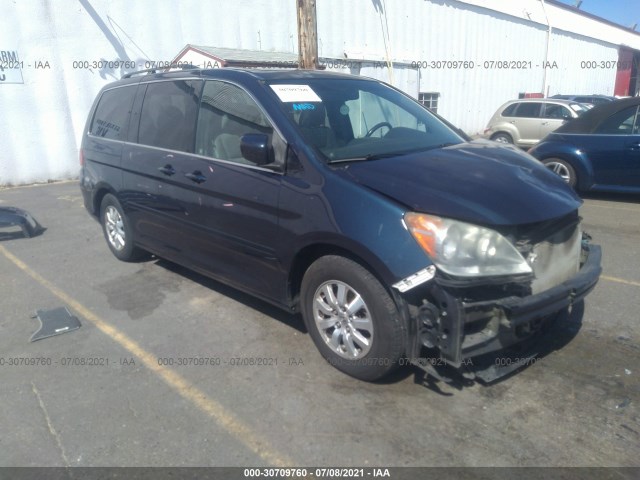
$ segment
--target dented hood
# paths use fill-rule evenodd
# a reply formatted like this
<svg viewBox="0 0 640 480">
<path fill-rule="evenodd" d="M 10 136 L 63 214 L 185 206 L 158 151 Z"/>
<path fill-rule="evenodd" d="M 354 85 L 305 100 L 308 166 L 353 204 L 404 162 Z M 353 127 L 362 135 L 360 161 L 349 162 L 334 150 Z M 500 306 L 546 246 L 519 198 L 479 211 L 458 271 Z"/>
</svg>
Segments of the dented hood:
<svg viewBox="0 0 640 480">
<path fill-rule="evenodd" d="M 338 169 L 338 173 L 405 205 L 412 210 L 484 225 L 516 225 L 537 222 L 562 216 L 578 208 L 582 202 L 572 189 L 558 176 L 548 170 L 535 159 L 511 146 L 500 146 L 493 142 L 480 140 L 417 153 L 350 163 Z"/>
</svg>

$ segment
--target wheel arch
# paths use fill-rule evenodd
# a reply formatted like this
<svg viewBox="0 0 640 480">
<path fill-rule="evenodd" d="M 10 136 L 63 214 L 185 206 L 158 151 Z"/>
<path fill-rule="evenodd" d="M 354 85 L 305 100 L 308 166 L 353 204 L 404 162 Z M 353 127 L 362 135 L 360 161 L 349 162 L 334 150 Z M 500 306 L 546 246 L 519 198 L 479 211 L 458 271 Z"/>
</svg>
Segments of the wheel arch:
<svg viewBox="0 0 640 480">
<path fill-rule="evenodd" d="M 96 217 L 100 218 L 100 210 L 102 201 L 107 194 L 111 194 L 117 197 L 115 189 L 107 183 L 100 183 L 95 186 L 92 202 L 92 212 Z"/>
<path fill-rule="evenodd" d="M 514 144 L 518 141 L 519 141 L 519 136 L 508 130 L 509 129 L 500 128 L 500 129 L 493 133 L 490 138 L 492 140 L 498 136 L 501 135 L 505 135 L 509 136 Z"/>
<path fill-rule="evenodd" d="M 328 241 L 314 243 L 308 244 L 298 250 L 292 259 L 289 270 L 288 279 L 288 299 L 293 311 L 299 311 L 299 299 L 302 282 L 305 273 L 310 266 L 317 260 L 322 257 L 330 255 L 338 255 L 349 259 L 357 263 L 374 275 L 385 289 L 389 292 L 393 299 L 397 298 L 392 290 L 391 285 L 393 282 L 393 275 L 384 264 L 371 253 L 360 249 L 361 254 L 354 253 L 355 249 L 340 243 Z"/>
<path fill-rule="evenodd" d="M 570 164 L 573 168 L 576 174 L 576 190 L 588 190 L 593 183 L 593 172 L 589 164 L 581 155 L 570 152 L 558 151 L 554 151 L 545 153 L 538 158 L 541 162 L 555 158 L 563 160 Z"/>
</svg>

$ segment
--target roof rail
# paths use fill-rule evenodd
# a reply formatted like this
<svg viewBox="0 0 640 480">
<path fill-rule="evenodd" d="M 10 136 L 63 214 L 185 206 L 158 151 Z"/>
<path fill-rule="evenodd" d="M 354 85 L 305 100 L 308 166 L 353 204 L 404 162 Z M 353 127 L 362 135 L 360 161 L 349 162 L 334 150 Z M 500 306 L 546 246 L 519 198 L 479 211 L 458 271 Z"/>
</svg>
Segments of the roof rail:
<svg viewBox="0 0 640 480">
<path fill-rule="evenodd" d="M 124 74 L 121 78 L 123 79 L 130 78 L 135 75 L 146 74 L 154 74 L 160 71 L 165 71 L 173 69 L 188 70 L 200 69 L 201 68 L 191 64 L 175 63 L 167 65 L 161 65 L 157 67 L 135 71 Z"/>
</svg>

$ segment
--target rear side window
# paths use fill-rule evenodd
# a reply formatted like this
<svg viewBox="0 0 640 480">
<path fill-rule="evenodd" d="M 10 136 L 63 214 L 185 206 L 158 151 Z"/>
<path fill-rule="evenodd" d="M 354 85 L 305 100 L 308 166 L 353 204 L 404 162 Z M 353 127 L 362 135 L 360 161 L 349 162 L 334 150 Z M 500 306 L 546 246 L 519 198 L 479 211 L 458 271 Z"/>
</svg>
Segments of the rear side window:
<svg viewBox="0 0 640 480">
<path fill-rule="evenodd" d="M 535 103 L 519 103 L 515 113 L 516 118 L 517 117 L 536 118 L 540 117 L 541 110 L 542 106 L 542 103 Z"/>
<path fill-rule="evenodd" d="M 609 134 L 624 135 L 637 134 L 640 127 L 638 124 L 637 113 L 638 109 L 637 105 L 623 110 L 611 116 L 599 126 L 595 133 L 602 134 Z"/>
<path fill-rule="evenodd" d="M 191 153 L 193 152 L 194 136 L 199 99 L 202 81 L 178 80 L 150 83 L 147 87 L 143 103 L 139 128 L 138 141 L 141 144 L 167 149 Z"/>
<path fill-rule="evenodd" d="M 131 110 L 136 90 L 136 86 L 129 86 L 108 90 L 103 93 L 100 99 L 90 127 L 90 134 L 94 136 L 115 140 L 125 141 L 126 139 Z"/>
</svg>

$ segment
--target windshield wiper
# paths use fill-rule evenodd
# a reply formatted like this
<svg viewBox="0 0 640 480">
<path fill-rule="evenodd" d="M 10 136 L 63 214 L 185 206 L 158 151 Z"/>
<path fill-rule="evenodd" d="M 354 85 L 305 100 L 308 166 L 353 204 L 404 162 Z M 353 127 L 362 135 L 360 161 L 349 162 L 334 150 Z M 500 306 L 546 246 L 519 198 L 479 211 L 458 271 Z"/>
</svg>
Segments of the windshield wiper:
<svg viewBox="0 0 640 480">
<path fill-rule="evenodd" d="M 350 157 L 332 160 L 328 160 L 330 164 L 349 162 L 364 161 L 374 160 L 404 155 L 436 149 L 443 148 L 454 145 L 457 143 L 445 143 L 441 144 L 427 147 L 423 147 L 407 150 L 395 152 L 390 152 L 375 154 L 369 154 L 365 156 L 357 157 Z"/>
<path fill-rule="evenodd" d="M 328 160 L 330 164 L 347 162 L 364 161 L 374 160 L 391 157 L 402 155 L 411 152 L 395 152 L 391 153 L 370 154 L 360 157 L 350 157 L 332 160 Z"/>
</svg>

